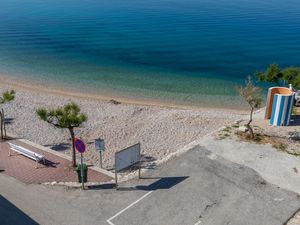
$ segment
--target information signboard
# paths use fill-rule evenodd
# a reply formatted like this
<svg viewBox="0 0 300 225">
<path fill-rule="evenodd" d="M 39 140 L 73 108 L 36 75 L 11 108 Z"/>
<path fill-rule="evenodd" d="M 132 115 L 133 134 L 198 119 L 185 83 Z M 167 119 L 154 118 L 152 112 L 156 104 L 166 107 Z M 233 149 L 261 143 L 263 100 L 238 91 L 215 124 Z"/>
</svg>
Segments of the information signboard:
<svg viewBox="0 0 300 225">
<path fill-rule="evenodd" d="M 140 145 L 139 143 L 134 145 L 115 153 L 115 164 L 116 170 L 117 172 L 124 169 L 129 167 L 139 162 L 140 162 Z"/>
<path fill-rule="evenodd" d="M 105 145 L 104 140 L 99 138 L 100 139 L 95 139 L 95 147 L 97 151 L 102 152 L 100 151 L 105 151 Z"/>
<path fill-rule="evenodd" d="M 115 153 L 115 174 L 116 188 L 118 188 L 118 178 L 117 173 L 122 170 L 127 168 L 138 163 L 140 163 L 141 158 L 140 149 L 140 143 L 133 145 L 120 151 Z M 139 179 L 141 176 L 141 165 L 139 165 Z"/>
</svg>

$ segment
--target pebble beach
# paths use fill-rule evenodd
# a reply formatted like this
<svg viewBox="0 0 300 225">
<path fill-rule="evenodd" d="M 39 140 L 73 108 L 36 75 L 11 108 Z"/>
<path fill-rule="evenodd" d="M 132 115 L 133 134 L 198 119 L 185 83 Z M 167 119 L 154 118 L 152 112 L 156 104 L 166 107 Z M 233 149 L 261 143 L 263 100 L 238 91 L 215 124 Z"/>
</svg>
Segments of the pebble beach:
<svg viewBox="0 0 300 225">
<path fill-rule="evenodd" d="M 50 148 L 54 151 L 59 151 L 69 155 L 70 153 L 70 139 L 68 130 L 59 129 L 55 128 L 43 121 L 39 120 L 36 114 L 36 110 L 41 107 L 52 108 L 58 107 L 70 102 L 76 102 L 81 108 L 83 113 L 87 114 L 89 120 L 80 127 L 75 129 L 76 136 L 83 139 L 87 144 L 87 150 L 84 156 L 86 162 L 99 166 L 99 153 L 95 151 L 94 141 L 97 137 L 105 140 L 106 151 L 103 156 L 103 167 L 110 170 L 114 165 L 114 153 L 124 148 L 139 142 L 141 145 L 141 152 L 145 161 L 155 164 L 156 160 L 162 160 L 170 154 L 175 152 L 191 142 L 200 138 L 218 129 L 223 126 L 241 118 L 247 112 L 238 110 L 192 107 L 176 107 L 151 105 L 114 101 L 106 99 L 92 98 L 94 97 L 72 94 L 62 93 L 54 90 L 48 91 L 46 87 L 43 92 L 41 88 L 23 86 L 21 82 L 10 82 L 6 79 L 1 79 L 0 86 L 0 92 L 11 89 L 16 90 L 16 97 L 13 102 L 3 105 L 6 114 L 7 122 L 7 131 L 17 137 L 26 139 Z"/>
</svg>

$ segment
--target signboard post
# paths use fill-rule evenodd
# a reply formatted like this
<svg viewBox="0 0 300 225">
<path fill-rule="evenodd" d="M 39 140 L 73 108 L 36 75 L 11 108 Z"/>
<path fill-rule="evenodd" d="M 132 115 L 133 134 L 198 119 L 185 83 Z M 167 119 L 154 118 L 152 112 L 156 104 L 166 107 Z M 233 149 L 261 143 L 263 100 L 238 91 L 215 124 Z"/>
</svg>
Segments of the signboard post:
<svg viewBox="0 0 300 225">
<path fill-rule="evenodd" d="M 83 158 L 82 153 L 80 153 L 81 159 L 81 177 L 82 185 L 82 189 L 84 189 L 84 178 L 83 163 Z"/>
<path fill-rule="evenodd" d="M 95 147 L 98 152 L 99 152 L 100 160 L 100 166 L 102 169 L 102 152 L 106 151 L 105 150 L 105 144 L 104 140 L 99 138 L 100 139 L 95 139 Z"/>
<path fill-rule="evenodd" d="M 86 146 L 84 142 L 82 140 L 75 138 L 74 142 L 76 150 L 79 152 L 80 152 L 81 160 L 81 177 L 82 185 L 82 189 L 84 189 L 84 178 L 83 163 L 83 155 L 81 155 L 85 152 Z"/>
<path fill-rule="evenodd" d="M 115 174 L 116 188 L 118 187 L 117 172 L 118 172 L 129 167 L 138 163 L 139 169 L 139 179 L 140 177 L 140 172 L 141 168 L 140 161 L 141 157 L 140 152 L 140 143 L 133 145 L 120 151 L 115 153 Z"/>
</svg>

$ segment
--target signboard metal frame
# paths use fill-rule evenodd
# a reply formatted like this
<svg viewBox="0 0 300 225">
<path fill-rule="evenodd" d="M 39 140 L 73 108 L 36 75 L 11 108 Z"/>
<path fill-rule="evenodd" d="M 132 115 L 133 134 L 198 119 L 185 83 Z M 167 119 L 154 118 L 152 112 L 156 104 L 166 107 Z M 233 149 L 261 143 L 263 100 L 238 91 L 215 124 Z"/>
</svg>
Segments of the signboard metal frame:
<svg viewBox="0 0 300 225">
<path fill-rule="evenodd" d="M 118 187 L 118 185 L 117 172 L 120 171 L 124 170 L 134 165 L 138 165 L 138 169 L 139 179 L 141 178 L 141 147 L 140 143 L 138 143 L 133 145 L 132 145 L 115 153 L 115 174 L 116 190 Z M 135 146 L 138 146 L 138 150 L 140 150 L 138 152 L 139 156 L 138 161 L 131 164 L 126 167 L 122 168 L 118 170 L 117 167 L 117 157 L 118 153 L 123 152 Z"/>
</svg>

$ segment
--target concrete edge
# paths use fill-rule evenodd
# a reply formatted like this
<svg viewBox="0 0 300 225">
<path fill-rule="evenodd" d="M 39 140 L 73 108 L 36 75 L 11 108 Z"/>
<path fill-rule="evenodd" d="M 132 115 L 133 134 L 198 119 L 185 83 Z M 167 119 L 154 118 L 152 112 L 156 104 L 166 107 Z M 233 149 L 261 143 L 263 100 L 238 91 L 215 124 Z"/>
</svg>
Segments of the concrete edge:
<svg viewBox="0 0 300 225">
<path fill-rule="evenodd" d="M 53 181 L 55 182 L 48 182 L 40 183 L 44 185 L 55 186 L 59 186 L 73 188 L 82 188 L 82 184 L 78 182 L 59 182 Z M 105 182 L 87 182 L 84 184 L 85 188 L 93 187 L 95 186 L 99 186 L 107 184 L 112 184 L 112 182 L 111 181 L 107 181 Z"/>
</svg>

